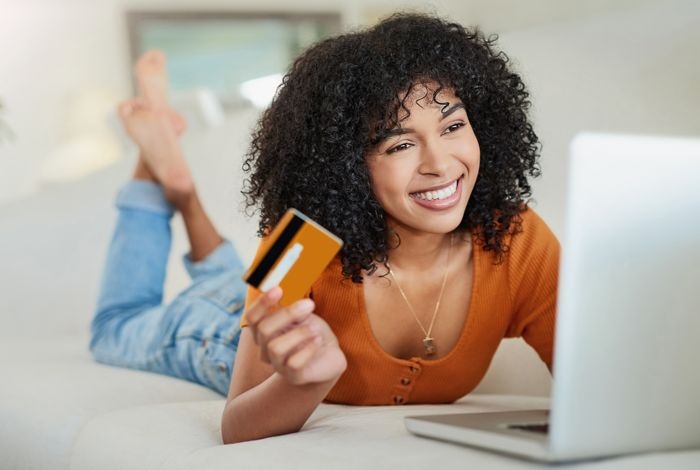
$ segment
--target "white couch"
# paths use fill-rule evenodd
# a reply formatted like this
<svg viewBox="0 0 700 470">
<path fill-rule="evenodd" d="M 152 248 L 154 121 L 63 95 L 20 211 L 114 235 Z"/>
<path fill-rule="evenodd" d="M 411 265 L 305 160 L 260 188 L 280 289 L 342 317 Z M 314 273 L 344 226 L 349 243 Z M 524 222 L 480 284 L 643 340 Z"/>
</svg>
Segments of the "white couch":
<svg viewBox="0 0 700 470">
<path fill-rule="evenodd" d="M 199 385 L 161 375 L 107 366 L 94 362 L 88 351 L 89 327 L 107 247 L 115 219 L 114 196 L 120 184 L 128 178 L 134 161 L 133 155 L 110 168 L 78 182 L 47 187 L 33 197 L 0 207 L 0 289 L 0 469 L 59 469 L 144 468 L 233 468 L 314 467 L 423 468 L 437 464 L 449 468 L 475 463 L 475 468 L 500 468 L 524 465 L 506 458 L 414 437 L 403 429 L 402 415 L 424 412 L 547 406 L 549 374 L 536 355 L 520 340 L 505 341 L 479 390 L 453 406 L 390 407 L 365 408 L 322 405 L 298 434 L 223 447 L 220 432 L 220 418 L 225 398 Z M 256 245 L 255 221 L 244 218 L 238 210 L 240 203 L 241 160 L 255 115 L 250 112 L 230 119 L 223 128 L 193 130 L 183 141 L 203 198 L 221 232 L 235 242 L 245 261 L 250 261 Z M 179 257 L 188 249 L 185 234 L 177 217 L 173 220 L 174 240 L 166 287 L 166 299 L 172 298 L 188 281 Z M 487 395 L 497 393 L 521 397 Z"/>
</svg>

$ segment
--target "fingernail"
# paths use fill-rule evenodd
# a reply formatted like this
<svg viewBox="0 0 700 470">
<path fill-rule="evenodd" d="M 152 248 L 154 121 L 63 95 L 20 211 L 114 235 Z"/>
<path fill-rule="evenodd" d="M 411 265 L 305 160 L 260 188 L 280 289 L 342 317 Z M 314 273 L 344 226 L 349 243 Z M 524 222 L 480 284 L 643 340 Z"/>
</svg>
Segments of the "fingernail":
<svg viewBox="0 0 700 470">
<path fill-rule="evenodd" d="M 280 299 L 282 295 L 282 291 L 280 287 L 276 286 L 271 289 L 266 293 L 267 297 L 270 301 L 275 301 Z"/>
<path fill-rule="evenodd" d="M 306 298 L 306 299 L 299 300 L 297 304 L 297 308 L 299 311 L 308 312 L 312 311 L 314 307 L 314 302 L 310 299 Z"/>
</svg>

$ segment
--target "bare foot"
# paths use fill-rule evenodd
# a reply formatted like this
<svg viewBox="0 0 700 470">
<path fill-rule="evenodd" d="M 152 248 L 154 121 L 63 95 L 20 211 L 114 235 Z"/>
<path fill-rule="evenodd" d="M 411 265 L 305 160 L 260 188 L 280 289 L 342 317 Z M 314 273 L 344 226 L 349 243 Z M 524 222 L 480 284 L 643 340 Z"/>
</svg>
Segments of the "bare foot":
<svg viewBox="0 0 700 470">
<path fill-rule="evenodd" d="M 139 90 L 139 96 L 143 98 L 152 106 L 159 109 L 167 109 L 173 126 L 177 135 L 181 135 L 186 130 L 186 122 L 184 118 L 174 110 L 170 108 L 168 101 L 168 83 L 165 54 L 159 50 L 149 50 L 140 56 L 134 66 L 133 70 Z"/>
<path fill-rule="evenodd" d="M 168 84 L 166 70 L 166 59 L 164 53 L 158 50 L 149 50 L 140 56 L 134 66 L 133 72 L 137 82 L 139 90 L 139 95 L 156 108 L 168 108 Z"/>
<path fill-rule="evenodd" d="M 150 171 L 158 182 L 163 186 L 167 198 L 178 205 L 189 198 L 194 191 L 194 187 L 190 171 L 181 150 L 176 130 L 172 124 L 169 110 L 152 106 L 149 102 L 142 98 L 135 98 L 121 103 L 118 109 L 120 118 L 128 134 L 141 150 L 141 157 Z"/>
</svg>

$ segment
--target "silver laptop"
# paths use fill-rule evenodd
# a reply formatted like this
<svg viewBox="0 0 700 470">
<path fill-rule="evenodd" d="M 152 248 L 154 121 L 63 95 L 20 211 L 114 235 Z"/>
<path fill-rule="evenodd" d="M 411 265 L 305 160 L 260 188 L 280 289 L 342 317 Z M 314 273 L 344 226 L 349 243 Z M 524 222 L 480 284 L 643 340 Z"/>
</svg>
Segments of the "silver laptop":
<svg viewBox="0 0 700 470">
<path fill-rule="evenodd" d="M 567 214 L 560 269 L 551 410 L 405 417 L 406 428 L 413 433 L 540 461 L 561 462 L 651 451 L 700 447 L 700 140 L 595 134 L 580 134 L 571 145 Z"/>
</svg>

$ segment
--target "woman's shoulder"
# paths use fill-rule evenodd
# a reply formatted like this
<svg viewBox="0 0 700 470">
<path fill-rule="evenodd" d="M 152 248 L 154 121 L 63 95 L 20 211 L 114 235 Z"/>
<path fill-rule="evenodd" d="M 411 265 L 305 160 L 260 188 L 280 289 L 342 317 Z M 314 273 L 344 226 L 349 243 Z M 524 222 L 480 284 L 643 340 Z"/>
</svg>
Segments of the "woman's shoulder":
<svg viewBox="0 0 700 470">
<path fill-rule="evenodd" d="M 559 241 L 545 220 L 532 207 L 524 206 L 522 211 L 511 219 L 511 228 L 508 235 L 503 240 L 506 251 L 503 261 L 510 266 L 521 266 L 530 264 L 533 259 L 541 258 L 545 254 L 558 256 L 560 249 Z M 492 256 L 483 256 L 484 261 L 492 261 Z"/>
<path fill-rule="evenodd" d="M 519 214 L 519 229 L 512 234 L 508 242 L 507 260 L 511 273 L 519 272 L 523 274 L 530 272 L 537 267 L 551 269 L 555 269 L 558 264 L 560 252 L 560 242 L 547 223 L 534 209 L 527 207 Z"/>
<path fill-rule="evenodd" d="M 320 293 L 331 294 L 336 296 L 352 294 L 354 286 L 351 279 L 343 275 L 343 266 L 340 254 L 337 254 L 326 267 L 311 287 L 311 293 L 312 297 Z"/>
<path fill-rule="evenodd" d="M 531 207 L 525 206 L 523 211 L 516 217 L 515 222 L 519 224 L 518 229 L 510 236 L 509 245 L 511 251 L 515 251 L 530 250 L 534 248 L 559 248 L 559 241 L 545 220 Z"/>
</svg>

